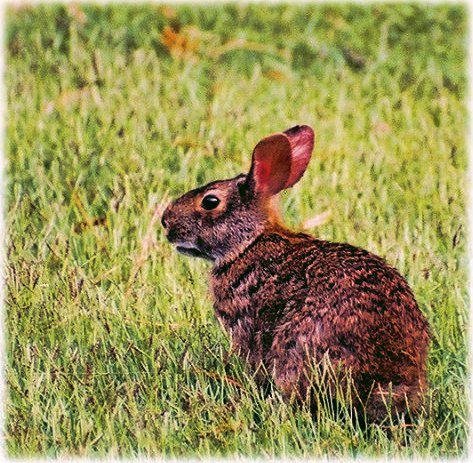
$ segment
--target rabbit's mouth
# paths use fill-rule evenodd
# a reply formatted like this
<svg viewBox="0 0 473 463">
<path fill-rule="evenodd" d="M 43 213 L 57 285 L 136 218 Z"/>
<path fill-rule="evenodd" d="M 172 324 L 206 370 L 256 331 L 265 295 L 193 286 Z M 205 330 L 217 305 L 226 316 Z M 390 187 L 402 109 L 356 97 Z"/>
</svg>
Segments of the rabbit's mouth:
<svg viewBox="0 0 473 463">
<path fill-rule="evenodd" d="M 176 245 L 176 250 L 181 253 L 192 257 L 198 257 L 212 260 L 211 257 L 196 247 L 185 244 L 178 244 L 180 245 Z"/>
</svg>

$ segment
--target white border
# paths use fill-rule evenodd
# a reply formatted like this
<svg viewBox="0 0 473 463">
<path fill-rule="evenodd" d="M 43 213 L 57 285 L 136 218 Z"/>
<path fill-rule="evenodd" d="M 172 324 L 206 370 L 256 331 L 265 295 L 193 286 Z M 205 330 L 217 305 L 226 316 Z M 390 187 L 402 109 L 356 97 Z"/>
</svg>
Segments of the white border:
<svg viewBox="0 0 473 463">
<path fill-rule="evenodd" d="M 3 45 L 0 51 L 0 74 L 4 80 L 6 61 L 5 13 L 7 5 L 36 5 L 44 3 L 93 3 L 102 5 L 114 3 L 143 4 L 194 4 L 205 5 L 229 3 L 251 4 L 275 4 L 279 3 L 304 4 L 341 4 L 346 3 L 365 4 L 388 3 L 443 4 L 461 4 L 466 6 L 468 18 L 468 91 L 467 95 L 468 109 L 468 143 L 469 163 L 467 175 L 468 185 L 467 199 L 468 241 L 467 251 L 468 257 L 469 283 L 468 281 L 469 295 L 473 295 L 473 246 L 470 229 L 473 225 L 473 169 L 472 165 L 473 109 L 473 52 L 473 8 L 468 0 L 461 1 L 455 0 L 436 0 L 424 1 L 402 0 L 381 1 L 353 0 L 299 0 L 295 1 L 287 0 L 220 0 L 212 1 L 176 0 L 162 1 L 120 0 L 116 1 L 96 0 L 92 2 L 76 2 L 69 0 L 62 1 L 52 0 L 10 1 L 0 0 L 0 33 Z M 3 328 L 0 331 L 0 402 L 2 406 L 0 414 L 0 461 L 8 461 L 5 443 L 6 389 L 6 372 L 5 299 L 6 231 L 5 223 L 6 213 L 6 156 L 5 152 L 6 114 L 6 91 L 5 84 L 1 86 L 0 99 L 1 116 L 0 129 L 1 150 L 0 159 L 0 259 L 1 267 L 0 300 L 1 306 L 0 321 Z M 138 457 L 131 459 L 106 458 L 103 460 L 120 462 L 133 461 L 178 461 L 201 462 L 203 459 L 150 458 Z M 264 460 L 237 457 L 221 458 L 207 458 L 208 462 L 231 461 L 246 462 Z M 416 459 L 385 458 L 375 458 L 361 457 L 356 461 L 412 461 Z M 469 374 L 473 371 L 472 354 L 473 336 L 469 328 L 469 351 L 468 356 Z M 307 459 L 311 461 L 345 462 L 348 458 L 335 458 L 325 457 Z M 69 458 L 65 457 L 56 460 L 94 462 L 102 459 L 81 458 L 77 457 Z M 10 460 L 20 462 L 45 461 L 54 459 L 46 458 L 15 458 Z M 473 455 L 473 434 L 469 431 L 467 457 Z M 469 404 L 473 402 L 472 386 L 470 374 L 468 395 L 470 399 Z M 263 459 L 267 461 L 303 461 L 296 459 L 284 459 Z M 470 430 L 472 427 L 472 415 L 470 406 L 469 414 Z M 433 457 L 422 461 L 434 461 Z M 435 461 L 443 461 L 436 458 Z"/>
</svg>

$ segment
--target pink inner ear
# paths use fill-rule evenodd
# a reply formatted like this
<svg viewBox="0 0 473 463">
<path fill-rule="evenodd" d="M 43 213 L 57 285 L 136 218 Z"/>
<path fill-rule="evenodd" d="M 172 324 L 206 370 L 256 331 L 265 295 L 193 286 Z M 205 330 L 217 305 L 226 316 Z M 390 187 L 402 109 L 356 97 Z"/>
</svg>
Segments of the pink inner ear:
<svg viewBox="0 0 473 463">
<path fill-rule="evenodd" d="M 256 168 L 258 179 L 258 183 L 262 185 L 267 185 L 270 179 L 271 175 L 271 166 L 267 159 L 263 160 L 257 161 L 257 168 Z"/>
<path fill-rule="evenodd" d="M 301 178 L 305 171 L 310 160 L 314 144 L 314 131 L 308 126 L 303 125 L 293 127 L 282 133 L 278 133 L 269 136 L 261 140 L 256 146 L 253 153 L 253 161 L 249 176 L 254 182 L 256 192 L 273 195 L 284 189 L 292 186 Z"/>
<path fill-rule="evenodd" d="M 257 144 L 254 150 L 252 170 L 255 183 L 256 191 L 262 193 L 273 195 L 284 189 L 291 173 L 291 146 L 288 137 L 281 133 L 266 137 Z"/>
<path fill-rule="evenodd" d="M 310 160 L 314 145 L 314 132 L 312 128 L 306 125 L 292 127 L 283 133 L 288 137 L 291 147 L 291 172 L 284 188 L 289 188 L 299 181 L 306 169 Z"/>
</svg>

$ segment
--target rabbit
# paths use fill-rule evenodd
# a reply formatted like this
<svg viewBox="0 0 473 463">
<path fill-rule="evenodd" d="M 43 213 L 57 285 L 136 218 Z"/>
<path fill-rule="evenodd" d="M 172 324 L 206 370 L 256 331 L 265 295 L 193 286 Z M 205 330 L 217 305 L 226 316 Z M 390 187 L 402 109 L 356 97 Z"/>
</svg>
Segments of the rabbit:
<svg viewBox="0 0 473 463">
<path fill-rule="evenodd" d="M 161 220 L 167 238 L 179 252 L 211 261 L 210 287 L 216 316 L 230 335 L 232 346 L 255 371 L 265 371 L 285 400 L 295 399 L 303 401 L 308 398 L 317 369 L 310 365 L 321 365 L 325 357 L 336 371 L 346 371 L 353 387 L 352 405 L 371 422 L 381 422 L 388 416 L 414 416 L 420 406 L 422 397 L 427 387 L 426 364 L 429 342 L 429 327 L 406 280 L 380 257 L 355 246 L 321 240 L 304 233 L 291 231 L 281 222 L 275 206 L 274 197 L 300 180 L 308 165 L 314 146 L 314 130 L 306 125 L 299 125 L 264 138 L 254 148 L 250 171 L 230 179 L 216 181 L 188 192 L 174 201 L 164 210 Z"/>
</svg>

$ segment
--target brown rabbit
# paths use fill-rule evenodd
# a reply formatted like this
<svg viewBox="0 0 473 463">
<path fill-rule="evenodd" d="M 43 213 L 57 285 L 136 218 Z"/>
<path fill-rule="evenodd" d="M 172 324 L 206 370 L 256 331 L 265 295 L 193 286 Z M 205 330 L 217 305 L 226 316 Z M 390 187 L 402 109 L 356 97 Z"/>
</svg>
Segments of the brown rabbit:
<svg viewBox="0 0 473 463">
<path fill-rule="evenodd" d="M 381 258 L 355 246 L 319 240 L 306 234 L 290 231 L 280 222 L 272 203 L 273 196 L 296 183 L 306 170 L 314 146 L 314 132 L 309 126 L 296 126 L 282 133 L 277 133 L 261 140 L 255 147 L 250 171 L 228 180 L 216 181 L 187 193 L 168 206 L 161 219 L 169 240 L 182 253 L 212 260 L 211 287 L 217 317 L 229 332 L 234 346 L 254 369 L 264 368 L 273 378 L 276 385 L 287 399 L 293 394 L 302 401 L 306 398 L 316 370 L 310 366 L 328 358 L 337 371 L 349 371 L 354 385 L 353 405 L 370 420 L 381 421 L 389 412 L 393 415 L 416 411 L 426 384 L 426 361 L 429 339 L 427 322 L 417 305 L 412 292 L 404 278 Z"/>
</svg>

